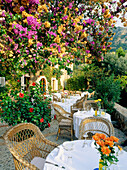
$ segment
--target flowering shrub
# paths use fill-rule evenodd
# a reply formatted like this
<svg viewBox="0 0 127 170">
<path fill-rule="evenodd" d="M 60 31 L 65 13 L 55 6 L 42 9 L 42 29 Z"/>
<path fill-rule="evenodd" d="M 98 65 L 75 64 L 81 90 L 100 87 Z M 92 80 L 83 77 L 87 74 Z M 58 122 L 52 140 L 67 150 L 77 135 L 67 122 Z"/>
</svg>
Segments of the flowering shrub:
<svg viewBox="0 0 127 170">
<path fill-rule="evenodd" d="M 125 27 L 127 24 L 125 14 L 127 9 L 126 6 L 126 0 L 120 0 L 116 1 L 106 0 L 108 1 L 100 0 L 89 1 L 79 0 L 70 2 L 67 0 L 63 1 L 57 0 L 48 1 L 48 0 L 43 1 L 35 0 L 27 0 L 23 1 L 19 0 L 2 0 L 0 5 L 2 10 L 2 20 L 0 26 L 0 36 L 2 40 L 2 44 L 0 44 L 0 60 L 2 63 L 2 71 L 5 68 L 9 68 L 10 74 L 12 70 L 21 70 L 28 73 L 31 72 L 35 73 L 37 70 L 42 68 L 42 65 L 51 65 L 59 64 L 60 68 L 66 68 L 66 65 L 74 61 L 75 63 L 81 60 L 84 62 L 84 55 L 85 57 L 85 61 L 91 63 L 93 59 L 99 61 L 103 60 L 103 56 L 110 48 L 111 43 L 110 41 L 114 34 L 112 30 L 115 26 L 115 16 L 120 17 Z"/>
<path fill-rule="evenodd" d="M 30 91 L 28 92 L 24 92 L 26 91 L 19 92 L 17 89 L 16 91 L 12 90 L 9 97 L 8 93 L 4 94 L 3 98 L 0 102 L 0 106 L 2 110 L 0 114 L 1 116 L 1 120 L 6 122 L 10 125 L 15 125 L 22 122 L 29 122 L 33 123 L 39 127 L 42 131 L 45 127 L 50 127 L 51 114 L 50 101 L 49 99 L 43 97 L 43 93 L 41 90 L 41 89 L 38 84 L 34 83 L 33 82 L 33 86 L 30 86 Z"/>
<path fill-rule="evenodd" d="M 117 154 L 114 147 L 115 147 L 117 142 L 118 142 L 119 139 L 113 136 L 109 137 L 107 137 L 103 134 L 96 133 L 93 137 L 94 141 L 95 139 L 94 145 L 95 143 L 96 148 L 99 152 L 101 157 L 102 162 L 100 163 L 104 166 L 108 166 L 109 162 L 111 164 L 119 162 L 118 161 Z M 118 149 L 121 150 L 123 149 L 118 145 Z"/>
</svg>

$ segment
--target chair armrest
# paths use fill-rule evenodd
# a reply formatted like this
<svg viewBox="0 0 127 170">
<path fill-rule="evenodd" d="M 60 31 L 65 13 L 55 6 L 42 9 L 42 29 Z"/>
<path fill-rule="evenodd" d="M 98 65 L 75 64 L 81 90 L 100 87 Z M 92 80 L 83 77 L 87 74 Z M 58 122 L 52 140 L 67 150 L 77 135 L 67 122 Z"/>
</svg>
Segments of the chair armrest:
<svg viewBox="0 0 127 170">
<path fill-rule="evenodd" d="M 68 119 L 72 121 L 73 121 L 73 118 L 64 116 L 65 115 L 61 115 L 62 118 L 64 119 Z M 71 116 L 71 115 L 70 114 L 70 116 Z"/>
<path fill-rule="evenodd" d="M 21 163 L 20 167 L 22 167 L 23 165 L 24 170 L 25 170 L 25 168 L 32 170 L 39 170 L 36 166 L 23 159 L 19 156 L 17 155 L 12 151 L 11 150 L 11 155 L 12 153 L 14 160 L 15 158 L 15 161 L 19 162 L 20 165 Z"/>
</svg>

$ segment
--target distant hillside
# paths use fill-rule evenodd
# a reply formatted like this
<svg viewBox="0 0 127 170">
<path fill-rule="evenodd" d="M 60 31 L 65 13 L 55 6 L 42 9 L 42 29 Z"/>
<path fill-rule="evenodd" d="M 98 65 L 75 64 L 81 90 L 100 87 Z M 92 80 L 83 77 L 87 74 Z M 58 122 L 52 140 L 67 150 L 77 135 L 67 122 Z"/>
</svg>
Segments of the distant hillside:
<svg viewBox="0 0 127 170">
<path fill-rule="evenodd" d="M 116 33 L 114 36 L 113 40 L 111 41 L 112 43 L 111 47 L 112 47 L 111 51 L 116 51 L 116 48 L 117 50 L 120 46 L 121 47 L 125 50 L 127 50 L 127 28 L 123 27 L 117 27 L 116 30 L 115 28 L 113 32 Z"/>
</svg>

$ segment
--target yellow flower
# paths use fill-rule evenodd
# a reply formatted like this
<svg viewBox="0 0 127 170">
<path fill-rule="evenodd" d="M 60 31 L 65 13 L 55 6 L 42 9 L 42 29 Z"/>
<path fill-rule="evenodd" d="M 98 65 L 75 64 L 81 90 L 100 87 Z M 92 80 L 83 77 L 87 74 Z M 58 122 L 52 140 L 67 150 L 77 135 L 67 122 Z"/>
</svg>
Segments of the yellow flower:
<svg viewBox="0 0 127 170">
<path fill-rule="evenodd" d="M 117 146 L 120 151 L 123 149 L 118 145 L 119 146 Z"/>
<path fill-rule="evenodd" d="M 28 42 L 29 43 L 28 47 L 29 47 L 34 43 L 33 40 L 34 39 L 29 39 Z"/>
<path fill-rule="evenodd" d="M 26 23 L 27 23 L 27 19 L 24 19 L 23 22 Z"/>
<path fill-rule="evenodd" d="M 75 9 L 78 13 L 78 8 L 76 8 Z"/>
<path fill-rule="evenodd" d="M 77 48 L 72 48 L 73 51 L 77 52 Z"/>
<path fill-rule="evenodd" d="M 65 9 L 64 7 L 64 14 L 68 13 L 67 12 L 67 8 L 68 10 L 67 6 Z"/>
<path fill-rule="evenodd" d="M 98 99 L 98 101 L 101 101 L 101 99 Z"/>
<path fill-rule="evenodd" d="M 41 12 L 43 10 L 46 12 L 48 12 L 48 9 L 45 3 L 44 5 L 40 5 L 38 8 L 38 12 Z"/>
<path fill-rule="evenodd" d="M 81 38 L 83 38 L 87 37 L 87 36 L 86 32 L 83 32 L 81 36 Z"/>
<path fill-rule="evenodd" d="M 45 28 L 49 28 L 51 24 L 47 21 L 44 23 Z"/>
<path fill-rule="evenodd" d="M 61 47 L 61 53 L 64 53 L 66 49 L 64 46 L 62 49 Z"/>
<path fill-rule="evenodd" d="M 99 100 L 94 100 L 95 103 L 99 102 L 97 101 Z"/>
<path fill-rule="evenodd" d="M 54 42 L 59 43 L 60 43 L 61 39 L 60 40 L 59 34 L 54 40 Z"/>
</svg>

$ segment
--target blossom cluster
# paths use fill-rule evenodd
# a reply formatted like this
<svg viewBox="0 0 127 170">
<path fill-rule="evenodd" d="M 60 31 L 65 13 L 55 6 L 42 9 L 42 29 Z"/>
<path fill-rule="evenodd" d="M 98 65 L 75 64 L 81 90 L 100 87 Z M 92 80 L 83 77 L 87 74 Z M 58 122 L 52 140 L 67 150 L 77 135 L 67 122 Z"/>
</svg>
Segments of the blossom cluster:
<svg viewBox="0 0 127 170">
<path fill-rule="evenodd" d="M 108 165 L 107 161 L 111 160 L 110 164 L 111 163 L 113 163 L 118 161 L 119 160 L 115 157 L 117 156 L 113 154 L 115 154 L 115 150 L 114 146 L 116 146 L 115 144 L 118 143 L 119 139 L 114 136 L 106 137 L 106 135 L 97 133 L 93 136 L 93 138 L 95 141 L 96 148 L 97 148 L 101 155 L 101 159 L 105 162 L 103 162 L 106 166 Z M 118 145 L 117 146 L 120 151 L 121 150 L 123 149 Z M 107 158 L 110 157 L 110 159 Z"/>
<path fill-rule="evenodd" d="M 115 22 L 114 16 L 118 16 L 122 11 L 123 17 L 120 18 L 126 27 L 127 24 L 125 14 L 127 10 L 127 7 L 124 0 L 120 0 L 119 3 L 115 1 L 111 2 L 110 0 L 105 1 L 101 0 L 99 2 L 95 0 L 82 2 L 77 1 L 68 2 L 70 1 L 47 1 L 39 2 L 39 0 L 27 0 L 19 2 L 18 0 L 3 0 L 3 8 L 4 10 L 2 14 L 4 18 L 1 28 L 2 32 L 1 36 L 4 37 L 5 42 L 6 40 L 5 46 L 0 45 L 0 52 L 2 57 L 1 61 L 5 62 L 8 57 L 8 62 L 16 62 L 16 68 L 30 72 L 36 72 L 36 68 L 42 68 L 42 65 L 47 64 L 52 65 L 56 64 L 61 63 L 61 68 L 66 66 L 69 63 L 77 61 L 90 63 L 96 60 L 100 61 L 103 60 L 103 54 L 106 54 L 107 51 L 111 49 L 111 40 L 114 34 L 112 30 L 115 26 Z M 83 60 L 85 55 L 85 61 Z"/>
</svg>

